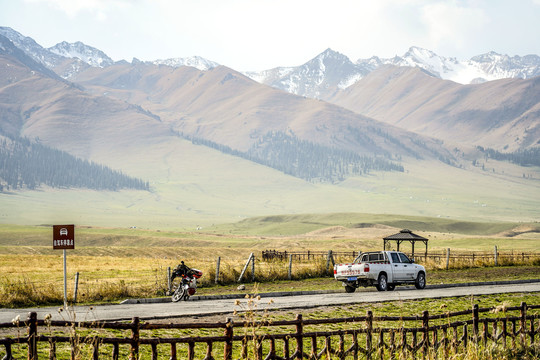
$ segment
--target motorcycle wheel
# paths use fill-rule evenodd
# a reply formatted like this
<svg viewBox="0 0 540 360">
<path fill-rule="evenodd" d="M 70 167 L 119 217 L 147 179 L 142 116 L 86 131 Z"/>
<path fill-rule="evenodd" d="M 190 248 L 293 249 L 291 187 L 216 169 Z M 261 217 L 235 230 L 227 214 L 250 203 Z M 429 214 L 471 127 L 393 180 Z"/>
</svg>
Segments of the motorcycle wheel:
<svg viewBox="0 0 540 360">
<path fill-rule="evenodd" d="M 185 290 L 180 286 L 174 291 L 174 292 L 171 298 L 173 302 L 177 302 L 183 299 L 186 294 Z"/>
</svg>

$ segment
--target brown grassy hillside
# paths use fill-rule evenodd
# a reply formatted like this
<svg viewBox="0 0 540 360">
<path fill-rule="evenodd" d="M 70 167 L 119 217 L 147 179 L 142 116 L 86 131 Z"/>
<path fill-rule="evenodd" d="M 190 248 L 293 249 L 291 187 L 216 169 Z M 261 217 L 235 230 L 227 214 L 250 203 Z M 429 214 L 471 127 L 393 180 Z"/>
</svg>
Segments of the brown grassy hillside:
<svg viewBox="0 0 540 360">
<path fill-rule="evenodd" d="M 347 89 L 334 95 L 329 101 L 364 115 L 422 134 L 436 137 L 455 144 L 476 145 L 502 150 L 512 151 L 537 145 L 540 138 L 540 78 L 524 79 L 506 79 L 471 85 L 461 85 L 453 82 L 438 79 L 417 68 L 388 66 L 381 67 Z"/>
</svg>

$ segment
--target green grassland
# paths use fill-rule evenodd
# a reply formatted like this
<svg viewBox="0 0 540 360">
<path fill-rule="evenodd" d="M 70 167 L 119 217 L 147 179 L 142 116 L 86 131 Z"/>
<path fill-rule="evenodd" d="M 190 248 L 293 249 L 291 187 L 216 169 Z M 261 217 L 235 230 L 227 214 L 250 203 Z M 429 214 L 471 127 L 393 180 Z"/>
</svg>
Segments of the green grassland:
<svg viewBox="0 0 540 360">
<path fill-rule="evenodd" d="M 461 168 L 434 161 L 404 159 L 405 172 L 375 172 L 333 183 L 308 182 L 255 163 L 182 140 L 169 143 L 161 143 L 140 148 L 135 145 L 124 154 L 117 154 L 113 157 L 103 154 L 94 160 L 149 182 L 151 191 L 130 191 L 102 192 L 80 189 L 56 189 L 44 188 L 34 191 L 19 191 L 11 193 L 0 193 L 0 224 L 34 225 L 72 223 L 79 226 L 130 227 L 158 230 L 185 230 L 205 229 L 214 225 L 236 223 L 241 220 L 258 216 L 266 217 L 284 214 L 325 214 L 332 213 L 397 214 L 456 220 L 488 222 L 531 222 L 540 220 L 540 170 L 536 168 L 524 168 L 490 160 L 488 169 L 483 170 L 464 163 Z M 297 230 L 282 227 L 283 235 Z"/>
</svg>

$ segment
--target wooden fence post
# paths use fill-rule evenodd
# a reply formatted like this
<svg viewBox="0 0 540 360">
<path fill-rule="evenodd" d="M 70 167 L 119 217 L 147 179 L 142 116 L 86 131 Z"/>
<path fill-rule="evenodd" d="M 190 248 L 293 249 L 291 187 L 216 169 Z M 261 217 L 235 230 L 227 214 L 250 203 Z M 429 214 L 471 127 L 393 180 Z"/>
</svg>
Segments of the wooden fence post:
<svg viewBox="0 0 540 360">
<path fill-rule="evenodd" d="M 140 330 L 140 321 L 139 317 L 133 317 L 132 322 L 132 329 L 131 327 L 132 332 L 131 341 L 132 339 L 130 355 L 130 360 L 138 360 L 139 358 L 139 352 Z"/>
<path fill-rule="evenodd" d="M 450 269 L 449 268 L 450 252 L 450 248 L 447 248 L 446 251 L 446 270 Z"/>
<path fill-rule="evenodd" d="M 424 359 L 426 358 L 429 347 L 429 331 L 428 333 L 429 325 L 429 313 L 426 309 L 426 311 L 423 311 L 422 324 L 423 331 L 422 358 Z"/>
<path fill-rule="evenodd" d="M 478 343 L 479 323 L 479 309 L 478 304 L 474 304 L 473 307 L 473 340 L 476 346 Z"/>
<path fill-rule="evenodd" d="M 168 267 L 167 270 L 167 278 L 168 294 L 171 294 L 172 292 L 171 272 L 171 267 Z"/>
<path fill-rule="evenodd" d="M 296 317 L 296 340 L 297 344 L 296 349 L 296 359 L 298 360 L 302 360 L 303 358 L 304 353 L 303 348 L 303 323 L 302 314 L 297 314 Z"/>
<path fill-rule="evenodd" d="M 78 290 L 79 276 L 79 272 L 77 272 L 75 277 L 74 292 L 74 298 L 73 300 L 74 304 L 77 303 L 77 294 Z"/>
<path fill-rule="evenodd" d="M 239 277 L 238 282 L 241 282 L 242 278 L 243 278 L 244 274 L 245 273 L 250 262 L 250 261 L 254 260 L 254 253 L 251 253 L 241 273 Z M 254 269 L 254 266 L 253 267 Z"/>
<path fill-rule="evenodd" d="M 373 314 L 371 310 L 369 310 L 368 312 L 367 310 L 366 325 L 366 331 L 367 329 L 366 336 L 366 359 L 369 360 L 371 359 L 372 345 L 372 340 L 373 320 Z"/>
<path fill-rule="evenodd" d="M 252 272 L 252 282 L 255 282 L 255 257 L 253 253 L 252 254 L 251 270 Z"/>
<path fill-rule="evenodd" d="M 494 262 L 495 266 L 498 266 L 498 250 L 496 244 L 494 247 Z"/>
<path fill-rule="evenodd" d="M 334 265 L 334 261 L 333 257 L 332 250 L 329 250 L 327 255 L 326 270 L 327 275 L 329 272 L 330 265 L 330 261 L 332 262 L 332 266 Z"/>
<path fill-rule="evenodd" d="M 520 321 L 521 325 L 520 332 L 520 336 L 522 344 L 522 347 L 525 348 L 526 344 L 526 332 L 527 334 L 526 324 L 527 306 L 525 302 L 521 302 L 520 317 Z"/>
<path fill-rule="evenodd" d="M 28 360 L 34 360 L 38 359 L 37 346 L 37 312 L 30 312 L 28 315 Z"/>
<path fill-rule="evenodd" d="M 92 359 L 95 360 L 99 360 L 99 353 L 100 341 L 99 337 L 95 336 L 92 342 L 93 344 Z"/>
<path fill-rule="evenodd" d="M 11 343 L 6 343 L 5 345 L 5 349 L 6 353 L 3 359 L 1 360 L 14 360 L 13 356 L 12 355 Z"/>
<path fill-rule="evenodd" d="M 219 282 L 220 265 L 220 258 L 218 255 L 217 261 L 215 277 L 215 284 L 218 284 Z"/>
<path fill-rule="evenodd" d="M 291 253 L 289 256 L 288 277 L 288 280 L 292 280 L 292 264 L 293 256 Z"/>
<path fill-rule="evenodd" d="M 232 359 L 232 355 L 233 333 L 233 329 L 232 318 L 227 318 L 226 321 L 226 325 L 224 335 L 227 339 L 225 340 L 224 349 L 224 360 L 228 360 Z"/>
</svg>

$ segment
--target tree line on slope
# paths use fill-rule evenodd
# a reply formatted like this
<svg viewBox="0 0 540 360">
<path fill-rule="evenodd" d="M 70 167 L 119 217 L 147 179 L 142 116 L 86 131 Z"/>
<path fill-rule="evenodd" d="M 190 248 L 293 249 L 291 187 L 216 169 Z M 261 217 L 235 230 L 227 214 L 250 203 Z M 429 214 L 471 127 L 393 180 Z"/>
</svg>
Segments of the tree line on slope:
<svg viewBox="0 0 540 360">
<path fill-rule="evenodd" d="M 377 170 L 382 171 L 395 171 L 404 172 L 404 167 L 380 157 L 362 155 L 349 151 L 329 147 L 317 144 L 277 131 L 272 131 L 262 137 L 246 152 L 235 150 L 225 145 L 215 143 L 209 140 L 193 137 L 185 137 L 189 139 L 195 144 L 204 145 L 228 154 L 240 157 L 275 169 L 289 175 L 309 181 L 323 181 L 327 182 L 342 181 L 349 176 L 367 174 L 371 171 Z"/>
<path fill-rule="evenodd" d="M 503 153 L 493 149 L 477 146 L 478 150 L 484 153 L 487 158 L 491 158 L 497 160 L 504 161 L 508 161 L 517 164 L 521 166 L 540 166 L 540 147 L 533 148 L 520 150 L 510 153 Z"/>
<path fill-rule="evenodd" d="M 121 189 L 149 190 L 148 182 L 129 176 L 105 166 L 75 157 L 63 151 L 51 148 L 37 143 L 33 143 L 24 138 L 12 139 L 5 138 L 0 140 L 0 191 L 24 189 L 35 189 L 41 185 L 45 185 L 56 188 L 84 188 L 96 190 L 110 190 L 115 191 Z"/>
</svg>

